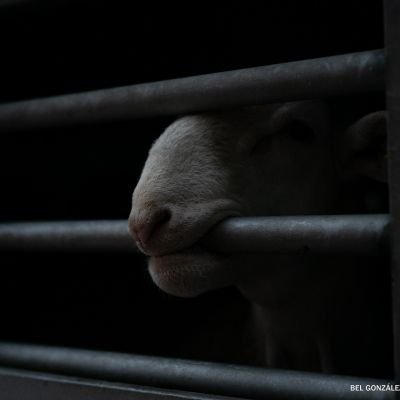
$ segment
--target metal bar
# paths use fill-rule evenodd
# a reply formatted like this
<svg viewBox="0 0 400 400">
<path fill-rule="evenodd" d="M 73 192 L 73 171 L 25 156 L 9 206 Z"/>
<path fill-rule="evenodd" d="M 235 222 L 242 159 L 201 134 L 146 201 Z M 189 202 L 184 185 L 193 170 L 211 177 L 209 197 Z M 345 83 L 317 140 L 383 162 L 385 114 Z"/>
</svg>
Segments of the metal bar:
<svg viewBox="0 0 400 400">
<path fill-rule="evenodd" d="M 390 218 L 383 213 L 373 215 L 350 215 L 261 217 L 231 218 L 220 223 L 203 239 L 203 243 L 213 250 L 227 253 L 236 252 L 289 253 L 295 254 L 314 253 L 377 254 L 387 253 Z M 123 220 L 114 221 L 78 221 L 0 224 L 0 250 L 40 251 L 135 251 L 136 247 L 128 232 L 127 221 Z"/>
<path fill-rule="evenodd" d="M 394 391 L 367 391 L 367 385 L 388 384 L 388 381 L 352 377 L 269 369 L 203 362 L 105 352 L 8 343 L 0 343 L 0 364 L 7 367 L 27 369 L 65 375 L 155 387 L 228 396 L 236 396 L 254 399 L 295 399 L 304 398 L 309 400 L 318 399 L 393 399 Z M 360 385 L 366 389 L 363 391 L 351 391 L 352 385 Z"/>
<path fill-rule="evenodd" d="M 207 243 L 218 251 L 229 252 L 246 252 L 289 253 L 295 254 L 314 253 L 381 254 L 386 252 L 386 247 L 389 231 L 389 219 L 387 215 L 381 214 L 373 215 L 338 215 L 316 216 L 290 216 L 268 217 L 232 218 L 223 222 L 215 227 L 207 237 Z"/>
<path fill-rule="evenodd" d="M 396 381 L 400 383 L 400 40 L 400 2 L 393 0 L 385 0 L 384 7 L 385 28 L 386 66 L 386 98 L 388 114 L 388 154 L 390 205 L 390 211 L 392 218 L 391 256 L 392 258 L 392 281 L 394 340 L 394 360 Z"/>
<path fill-rule="evenodd" d="M 244 69 L 210 74 L 94 91 L 4 104 L 0 106 L 0 131 L 5 131 L 81 123 L 105 121 L 164 115 L 184 114 L 192 112 L 266 103 L 359 93 L 384 89 L 384 50 L 371 51 Z"/>
<path fill-rule="evenodd" d="M 111 400 L 220 400 L 241 400 L 237 397 L 229 397 L 186 392 L 163 389 L 144 387 L 138 385 L 115 383 L 54 375 L 35 372 L 0 368 L 0 392 L 2 400 L 30 400 L 34 399 L 47 400 Z"/>
<path fill-rule="evenodd" d="M 101 221 L 72 221 L 50 222 L 28 223 L 18 223 L 0 224 L 0 250 L 35 251 L 65 251 L 69 252 L 80 251 L 137 251 L 134 243 L 128 232 L 128 225 L 126 220 L 105 220 Z"/>
</svg>

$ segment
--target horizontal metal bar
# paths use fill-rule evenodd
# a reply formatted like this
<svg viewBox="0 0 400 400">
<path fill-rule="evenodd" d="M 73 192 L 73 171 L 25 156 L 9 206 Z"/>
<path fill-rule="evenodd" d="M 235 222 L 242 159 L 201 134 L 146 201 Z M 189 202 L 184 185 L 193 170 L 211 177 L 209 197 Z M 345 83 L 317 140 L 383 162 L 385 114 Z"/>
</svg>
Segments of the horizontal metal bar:
<svg viewBox="0 0 400 400">
<path fill-rule="evenodd" d="M 382 49 L 364 52 L 244 69 L 121 87 L 4 104 L 0 106 L 0 131 L 6 131 L 51 126 L 155 116 L 181 114 L 256 104 L 305 99 L 320 97 L 362 93 L 384 89 L 384 54 Z"/>
<path fill-rule="evenodd" d="M 209 245 L 217 250 L 225 252 L 255 252 L 278 253 L 340 253 L 363 254 L 381 254 L 386 252 L 389 234 L 389 216 L 384 214 L 375 214 L 373 215 L 338 215 L 316 216 L 291 216 L 236 218 L 229 219 L 216 226 L 209 234 L 206 240 Z"/>
<path fill-rule="evenodd" d="M 0 365 L 15 368 L 19 368 L 65 375 L 163 388 L 229 396 L 237 396 L 254 399 L 295 399 L 304 398 L 309 400 L 318 399 L 394 399 L 393 391 L 351 391 L 351 385 L 360 385 L 365 388 L 372 384 L 388 384 L 387 381 L 354 377 L 328 375 L 222 364 L 137 355 L 115 353 L 10 343 L 0 343 Z"/>
<path fill-rule="evenodd" d="M 389 216 L 385 214 L 376 214 L 372 215 L 350 215 L 262 217 L 230 218 L 217 225 L 203 240 L 204 244 L 214 250 L 227 253 L 236 252 L 291 253 L 297 254 L 315 253 L 380 254 L 386 252 L 389 239 Z M 135 251 L 136 247 L 128 232 L 127 221 L 123 220 L 114 221 L 78 221 L 0 224 L 0 250 L 40 251 Z"/>
<path fill-rule="evenodd" d="M 98 380 L 68 377 L 40 372 L 24 371 L 6 368 L 0 368 L 0 388 L 1 400 L 30 400 L 34 399 L 47 400 L 111 400 L 220 400 L 241 400 L 237 397 L 229 397 L 178 391 L 167 389 L 152 388 L 129 384 L 113 383 Z"/>
<path fill-rule="evenodd" d="M 133 240 L 130 236 L 128 230 L 128 225 L 126 220 L 104 220 L 102 221 L 73 221 L 16 223 L 0 224 L 0 250 L 35 251 L 119 251 L 137 251 Z"/>
</svg>

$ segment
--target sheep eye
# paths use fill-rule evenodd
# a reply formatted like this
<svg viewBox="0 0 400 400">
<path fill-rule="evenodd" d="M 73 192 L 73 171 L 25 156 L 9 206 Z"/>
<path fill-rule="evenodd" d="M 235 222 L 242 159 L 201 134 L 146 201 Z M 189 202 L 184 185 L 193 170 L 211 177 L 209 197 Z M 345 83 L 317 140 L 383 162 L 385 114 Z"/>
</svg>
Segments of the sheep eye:
<svg viewBox="0 0 400 400">
<path fill-rule="evenodd" d="M 293 139 L 299 142 L 306 143 L 312 143 L 315 139 L 315 134 L 313 129 L 302 121 L 293 121 L 287 125 L 279 132 L 289 136 Z"/>
</svg>

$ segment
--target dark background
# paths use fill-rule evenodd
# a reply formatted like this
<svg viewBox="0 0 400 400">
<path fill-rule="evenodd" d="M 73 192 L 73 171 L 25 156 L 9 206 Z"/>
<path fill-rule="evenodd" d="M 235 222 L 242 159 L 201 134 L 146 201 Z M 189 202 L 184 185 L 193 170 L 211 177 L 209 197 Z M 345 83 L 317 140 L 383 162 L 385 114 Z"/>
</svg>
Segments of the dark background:
<svg viewBox="0 0 400 400">
<path fill-rule="evenodd" d="M 378 1 L 249 1 L 220 5 L 194 1 L 174 7 L 170 2 L 33 0 L 0 8 L 0 101 L 4 102 L 192 75 L 373 49 L 383 47 L 382 4 Z M 0 339 L 66 345 L 153 354 L 186 356 L 180 345 L 217 320 L 212 310 L 226 307 L 238 314 L 246 312 L 246 303 L 234 292 L 229 290 L 208 294 L 192 300 L 175 299 L 159 292 L 150 282 L 145 270 L 145 260 L 139 256 L 107 254 L 6 254 L 1 256 L 0 305 Z M 81 219 L 126 219 L 129 213 L 131 195 L 151 143 L 169 122 L 169 118 L 106 124 L 51 128 L 34 132 L 0 133 L 0 218 L 2 222 L 19 220 L 23 221 Z"/>
</svg>

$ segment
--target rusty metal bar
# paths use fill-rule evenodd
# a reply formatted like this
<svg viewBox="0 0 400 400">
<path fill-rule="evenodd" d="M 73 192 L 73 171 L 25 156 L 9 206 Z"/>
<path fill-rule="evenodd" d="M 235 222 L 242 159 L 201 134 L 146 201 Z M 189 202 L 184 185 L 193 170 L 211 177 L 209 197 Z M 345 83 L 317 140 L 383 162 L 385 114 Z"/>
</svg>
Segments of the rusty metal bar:
<svg viewBox="0 0 400 400">
<path fill-rule="evenodd" d="M 384 5 L 386 61 L 386 98 L 388 114 L 388 154 L 390 211 L 392 219 L 391 253 L 392 263 L 392 283 L 394 339 L 394 358 L 396 382 L 400 384 L 400 40 L 400 3 L 395 0 L 385 0 Z"/>
<path fill-rule="evenodd" d="M 310 400 L 339 399 L 394 399 L 395 391 L 390 390 L 391 382 L 372 379 L 260 368 L 157 357 L 54 347 L 10 343 L 0 343 L 0 366 L 79 377 L 169 389 L 227 396 L 236 396 L 248 399 L 306 399 Z M 384 385 L 385 390 L 367 390 L 374 385 Z M 362 390 L 355 390 L 355 385 Z"/>
<path fill-rule="evenodd" d="M 288 253 L 295 254 L 314 253 L 381 254 L 387 251 L 389 231 L 389 216 L 382 214 L 374 215 L 349 215 L 270 217 L 231 218 L 222 222 L 213 229 L 204 240 L 204 244 L 214 250 L 227 253 L 239 252 Z M 135 251 L 134 243 L 128 233 L 127 220 L 115 221 L 76 221 L 0 224 L 0 250 L 33 251 Z"/>
<path fill-rule="evenodd" d="M 244 69 L 134 85 L 11 103 L 0 105 L 0 132 L 15 130 L 82 123 L 108 121 L 144 117 L 181 114 L 256 104 L 306 99 L 320 97 L 363 93 L 371 91 L 384 90 L 384 50 L 375 50 L 364 52 Z"/>
</svg>

